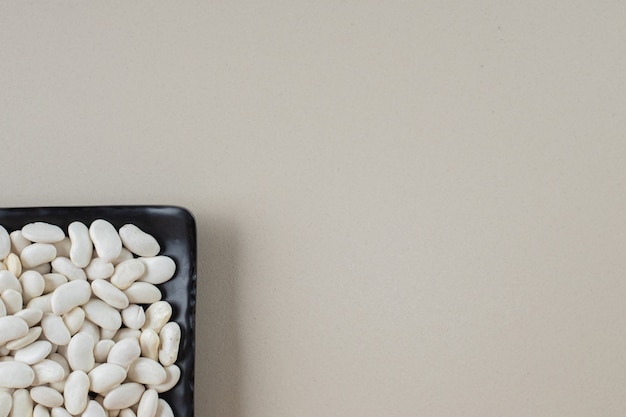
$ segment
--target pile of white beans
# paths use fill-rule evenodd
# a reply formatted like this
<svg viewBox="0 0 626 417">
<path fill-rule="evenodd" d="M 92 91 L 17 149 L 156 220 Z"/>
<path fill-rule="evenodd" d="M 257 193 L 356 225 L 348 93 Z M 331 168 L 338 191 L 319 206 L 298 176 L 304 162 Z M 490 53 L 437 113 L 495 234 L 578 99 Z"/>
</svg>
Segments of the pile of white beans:
<svg viewBox="0 0 626 417">
<path fill-rule="evenodd" d="M 0 225 L 0 417 L 173 417 L 172 408 L 158 395 L 176 386 L 182 372 L 176 364 L 181 334 L 179 325 L 171 320 L 172 306 L 162 299 L 158 285 L 172 279 L 176 268 L 174 260 L 160 254 L 160 246 L 155 238 L 132 224 L 126 224 L 118 230 L 108 221 L 99 218 L 88 226 L 80 222 L 70 223 L 66 234 L 59 226 L 42 222 L 30 223 L 10 234 Z"/>
</svg>

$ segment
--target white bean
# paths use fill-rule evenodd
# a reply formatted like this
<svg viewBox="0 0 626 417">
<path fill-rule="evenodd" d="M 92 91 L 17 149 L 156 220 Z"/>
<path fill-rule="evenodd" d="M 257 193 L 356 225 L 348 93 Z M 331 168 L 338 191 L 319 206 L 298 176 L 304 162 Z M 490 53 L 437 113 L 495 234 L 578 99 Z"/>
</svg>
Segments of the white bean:
<svg viewBox="0 0 626 417">
<path fill-rule="evenodd" d="M 141 351 L 140 345 L 137 339 L 131 338 L 125 338 L 116 343 L 111 349 L 106 362 L 118 365 L 126 369 L 128 367 L 138 358 L 140 357 Z"/>
<path fill-rule="evenodd" d="M 11 410 L 13 401 L 12 400 L 12 394 L 7 391 L 0 389 L 0 417 L 8 417 Z"/>
<path fill-rule="evenodd" d="M 117 410 L 121 409 L 128 408 L 138 403 L 145 390 L 145 387 L 138 383 L 130 382 L 121 385 L 107 393 L 104 399 L 104 406 L 109 409 Z"/>
<path fill-rule="evenodd" d="M 145 258 L 138 258 L 144 263 L 145 271 L 143 275 L 141 276 L 140 281 L 147 282 L 154 284 L 161 284 L 171 279 L 175 273 L 176 267 L 175 263 L 172 258 L 165 256 L 155 256 L 157 257 Z"/>
<path fill-rule="evenodd" d="M 120 328 L 116 333 L 113 339 L 116 343 L 124 339 L 134 339 L 138 341 L 140 340 L 141 332 L 140 330 L 136 329 L 124 328 Z"/>
<path fill-rule="evenodd" d="M 108 414 L 102 406 L 101 404 L 94 400 L 90 400 L 86 408 L 81 417 L 108 417 Z"/>
<path fill-rule="evenodd" d="M 59 407 L 55 407 L 51 409 L 51 417 L 73 417 L 65 408 Z"/>
<path fill-rule="evenodd" d="M 166 379 L 163 383 L 154 385 L 149 384 L 147 388 L 155 389 L 159 393 L 165 392 L 171 390 L 178 382 L 180 378 L 181 374 L 181 369 L 176 365 L 175 364 L 165 367 L 166 375 L 167 373 Z"/>
<path fill-rule="evenodd" d="M 66 237 L 60 241 L 53 243 L 57 251 L 57 256 L 60 257 L 70 258 L 71 244 L 71 240 L 67 237 Z"/>
<path fill-rule="evenodd" d="M 114 267 L 113 263 L 106 261 L 101 258 L 93 258 L 89 264 L 85 269 L 86 275 L 89 280 L 101 279 L 105 279 L 111 277 L 114 271 Z"/>
<path fill-rule="evenodd" d="M 6 229 L 2 226 L 0 226 L 0 259 L 5 259 L 10 252 L 11 250 L 11 242 L 10 237 Z"/>
<path fill-rule="evenodd" d="M 94 354 L 96 362 L 101 363 L 106 362 L 108 356 L 111 349 L 115 344 L 114 340 L 106 339 L 101 339 L 96 345 L 94 349 Z"/>
<path fill-rule="evenodd" d="M 111 278 L 111 283 L 122 290 L 126 289 L 143 275 L 145 271 L 145 264 L 138 259 L 128 259 L 118 264 L 115 268 L 115 270 Z"/>
<path fill-rule="evenodd" d="M 67 376 L 69 376 L 71 370 L 70 369 L 69 364 L 64 356 L 58 353 L 54 353 L 49 356 L 49 359 L 55 362 L 61 366 L 63 370 L 64 374 L 63 379 L 67 378 Z"/>
<path fill-rule="evenodd" d="M 25 347 L 29 345 L 38 339 L 42 332 L 42 328 L 38 326 L 39 327 L 34 327 L 30 328 L 28 333 L 24 336 L 20 338 L 7 343 L 6 345 L 7 349 L 12 350 L 17 350 Z"/>
<path fill-rule="evenodd" d="M 127 373 L 125 369 L 118 365 L 108 363 L 104 363 L 97 366 L 89 372 L 90 387 L 91 391 L 101 394 L 104 394 L 108 392 L 112 389 L 118 386 L 126 379 Z"/>
<path fill-rule="evenodd" d="M 149 358 L 141 357 L 133 362 L 129 367 L 127 376 L 130 381 L 146 384 L 158 385 L 163 383 L 166 379 L 167 375 L 162 365 L 158 362 Z"/>
<path fill-rule="evenodd" d="M 47 407 L 44 406 L 40 404 L 37 404 L 34 409 L 33 416 L 34 417 L 51 417 Z"/>
<path fill-rule="evenodd" d="M 0 293 L 7 289 L 13 289 L 21 293 L 22 292 L 22 288 L 18 279 L 13 273 L 7 270 L 2 270 L 0 273 Z"/>
<path fill-rule="evenodd" d="M 12 417 L 27 417 L 32 415 L 34 406 L 33 402 L 28 390 L 24 389 L 18 389 L 13 392 L 13 402 Z"/>
<path fill-rule="evenodd" d="M 132 252 L 139 256 L 144 256 L 149 257 L 156 256 L 160 250 L 160 246 L 155 238 L 151 235 L 143 231 L 138 227 L 132 224 L 126 224 L 119 229 L 119 234 L 124 246 Z"/>
<path fill-rule="evenodd" d="M 59 407 L 63 405 L 64 400 L 62 394 L 52 388 L 44 386 L 39 386 L 31 388 L 30 395 L 33 401 L 44 406 L 49 407 Z"/>
<path fill-rule="evenodd" d="M 145 324 L 146 318 L 144 309 L 140 306 L 135 304 L 130 305 L 121 312 L 124 325 L 129 328 L 134 329 L 139 329 Z"/>
<path fill-rule="evenodd" d="M 71 336 L 69 331 L 65 325 L 61 317 L 50 313 L 48 313 L 43 316 L 41 323 L 41 325 L 44 334 L 47 339 L 53 343 L 59 345 L 66 345 L 69 343 Z"/>
<path fill-rule="evenodd" d="M 15 314 L 15 316 L 21 318 L 26 322 L 29 327 L 32 327 L 39 323 L 43 315 L 42 310 L 36 309 L 25 309 Z"/>
<path fill-rule="evenodd" d="M 84 305 L 89 301 L 91 294 L 91 286 L 87 281 L 77 280 L 63 284 L 54 290 L 52 294 L 51 305 L 53 313 L 60 315 L 68 312 L 76 307 Z"/>
<path fill-rule="evenodd" d="M 5 306 L 7 314 L 12 315 L 23 309 L 23 301 L 21 293 L 15 290 L 11 289 L 7 289 L 2 293 L 0 297 Z"/>
<path fill-rule="evenodd" d="M 94 349 L 94 340 L 90 334 L 78 332 L 72 337 L 68 345 L 67 352 L 67 359 L 71 369 L 75 371 L 78 370 L 88 372 L 92 370 L 95 364 Z"/>
<path fill-rule="evenodd" d="M 165 400 L 161 399 L 159 399 L 159 403 L 155 417 L 174 417 L 174 414 L 170 406 Z"/>
<path fill-rule="evenodd" d="M 117 231 L 112 224 L 107 221 L 99 218 L 92 223 L 89 229 L 89 234 L 99 257 L 108 262 L 112 261 L 119 256 L 122 248 L 122 243 Z"/>
<path fill-rule="evenodd" d="M 141 304 L 151 304 L 161 300 L 162 295 L 159 289 L 154 285 L 149 283 L 143 282 L 135 282 L 129 286 L 124 292 L 128 298 L 130 303 Z"/>
<path fill-rule="evenodd" d="M 86 267 L 92 259 L 93 246 L 89 234 L 89 230 L 86 225 L 80 222 L 73 222 L 68 227 L 68 234 L 71 242 L 70 253 L 70 259 L 77 267 L 82 268 Z"/>
<path fill-rule="evenodd" d="M 149 358 L 154 360 L 158 360 L 159 354 L 160 339 L 158 334 L 152 329 L 146 329 L 142 331 L 140 339 L 141 353 L 143 357 Z"/>
<path fill-rule="evenodd" d="M 87 318 L 100 327 L 111 330 L 118 330 L 121 326 L 121 316 L 118 310 L 115 309 L 103 301 L 98 299 L 90 299 L 83 307 Z"/>
<path fill-rule="evenodd" d="M 100 331 L 100 339 L 103 340 L 112 340 L 115 336 L 117 334 L 118 330 L 112 330 L 101 328 Z"/>
<path fill-rule="evenodd" d="M 21 230 L 17 230 L 10 233 L 10 238 L 12 246 L 12 249 L 15 254 L 20 255 L 24 248 L 32 243 L 31 241 L 25 238 L 22 234 Z"/>
<path fill-rule="evenodd" d="M 58 226 L 43 222 L 34 222 L 24 226 L 21 230 L 23 237 L 33 242 L 46 243 L 52 243 L 60 241 L 65 237 L 63 230 Z"/>
<path fill-rule="evenodd" d="M 22 319 L 18 317 L 14 316 L 7 316 L 3 317 L 0 317 L 0 347 L 10 341 L 20 338 L 24 336 L 28 333 L 28 326 L 26 322 Z"/>
<path fill-rule="evenodd" d="M 68 278 L 62 274 L 58 273 L 48 273 L 42 275 L 44 279 L 44 294 L 50 293 L 63 284 L 68 283 Z"/>
<path fill-rule="evenodd" d="M 25 388 L 31 385 L 34 379 L 34 373 L 31 367 L 23 362 L 15 361 L 9 361 L 5 362 L 0 362 L 0 388 Z"/>
<path fill-rule="evenodd" d="M 161 329 L 160 335 L 161 347 L 159 351 L 159 360 L 163 366 L 168 366 L 173 364 L 177 360 L 181 335 L 181 329 L 177 322 L 169 322 Z"/>
<path fill-rule="evenodd" d="M 32 268 L 47 262 L 50 262 L 54 260 L 56 256 L 56 249 L 53 244 L 39 243 L 33 243 L 22 250 L 19 260 L 20 260 L 23 268 Z"/>
<path fill-rule="evenodd" d="M 47 357 L 51 353 L 52 347 L 51 342 L 44 340 L 40 340 L 35 342 L 34 342 L 27 346 L 22 348 L 15 351 L 14 356 L 15 361 L 20 361 L 25 363 L 29 365 L 32 365 L 41 361 Z"/>
<path fill-rule="evenodd" d="M 156 413 L 158 405 L 158 393 L 152 389 L 147 389 L 143 394 L 139 402 L 137 410 L 137 417 L 153 417 Z"/>
<path fill-rule="evenodd" d="M 65 385 L 67 381 L 67 378 L 64 379 L 60 381 L 48 384 L 48 386 L 49 386 L 54 389 L 61 393 L 64 393 L 65 389 Z"/>
<path fill-rule="evenodd" d="M 83 269 L 76 267 L 69 258 L 63 257 L 58 257 L 51 261 L 52 269 L 54 272 L 59 273 L 67 277 L 69 281 L 80 280 L 86 280 L 86 275 Z"/>
<path fill-rule="evenodd" d="M 45 385 L 45 384 L 58 382 L 64 379 L 66 375 L 65 371 L 61 364 L 53 360 L 49 359 L 45 359 L 31 366 L 34 373 L 33 385 Z"/>
<path fill-rule="evenodd" d="M 40 310 L 44 313 L 51 313 L 52 311 L 51 303 L 52 293 L 46 294 L 32 299 L 27 303 L 26 308 L 29 309 L 35 309 Z"/>
<path fill-rule="evenodd" d="M 24 301 L 27 302 L 31 299 L 38 296 L 42 295 L 44 291 L 45 287 L 45 281 L 43 277 L 39 272 L 32 270 L 28 270 L 23 272 L 19 278 L 19 281 L 23 289 L 23 293 Z"/>
<path fill-rule="evenodd" d="M 122 249 L 119 256 L 113 260 L 111 262 L 116 266 L 122 262 L 126 261 L 127 260 L 133 259 L 133 255 L 130 251 L 125 248 L 122 248 Z"/>
<path fill-rule="evenodd" d="M 78 371 L 74 371 L 69 375 L 65 384 L 64 395 L 65 408 L 69 413 L 74 415 L 82 413 L 86 408 L 89 397 L 88 397 L 90 381 L 86 373 L 79 370 Z"/>
<path fill-rule="evenodd" d="M 131 408 L 121 409 L 120 412 L 119 417 L 137 417 L 137 416 L 134 411 Z"/>
<path fill-rule="evenodd" d="M 20 276 L 22 272 L 22 263 L 20 259 L 16 254 L 10 253 L 6 258 L 4 262 L 6 265 L 6 269 L 14 275 L 16 276 Z"/>
<path fill-rule="evenodd" d="M 90 335 L 91 335 L 94 340 L 94 344 L 97 344 L 100 339 L 100 330 L 98 326 L 94 323 L 88 319 L 86 318 L 80 328 L 79 331 L 84 332 Z"/>
<path fill-rule="evenodd" d="M 51 263 L 44 263 L 42 264 L 37 266 L 30 269 L 29 270 L 37 272 L 43 275 L 44 274 L 50 273 L 52 269 Z"/>
<path fill-rule="evenodd" d="M 83 324 L 85 319 L 85 313 L 83 309 L 79 307 L 76 307 L 71 310 L 62 316 L 64 323 L 68 329 L 68 330 L 72 336 L 76 334 L 79 330 Z"/>
<path fill-rule="evenodd" d="M 142 327 L 143 330 L 148 329 L 152 329 L 159 333 L 164 325 L 168 322 L 172 315 L 172 307 L 168 302 L 164 301 L 157 301 L 149 306 L 145 311 L 145 315 L 146 319 L 144 324 Z"/>
<path fill-rule="evenodd" d="M 97 279 L 91 282 L 92 291 L 95 295 L 110 306 L 120 310 L 128 307 L 129 301 L 127 295 L 108 281 L 103 279 Z"/>
</svg>

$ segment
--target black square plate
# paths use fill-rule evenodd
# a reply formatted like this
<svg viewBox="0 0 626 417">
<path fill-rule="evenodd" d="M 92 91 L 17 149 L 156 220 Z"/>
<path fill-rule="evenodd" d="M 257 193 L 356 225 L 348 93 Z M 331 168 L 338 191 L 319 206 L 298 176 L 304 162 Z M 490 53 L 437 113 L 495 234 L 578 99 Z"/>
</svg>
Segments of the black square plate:
<svg viewBox="0 0 626 417">
<path fill-rule="evenodd" d="M 171 257 L 175 261 L 177 268 L 173 278 L 159 287 L 163 294 L 163 299 L 171 304 L 173 309 L 172 321 L 176 321 L 181 327 L 181 341 L 177 363 L 181 370 L 180 382 L 170 391 L 159 395 L 170 404 L 176 417 L 193 417 L 194 409 L 194 368 L 195 334 L 194 330 L 196 293 L 196 230 L 195 221 L 190 212 L 183 208 L 171 206 L 78 206 L 76 207 L 50 207 L 0 208 L 0 225 L 4 226 L 9 233 L 31 222 L 40 221 L 57 225 L 66 231 L 69 224 L 74 221 L 80 221 L 89 226 L 95 219 L 106 219 L 118 229 L 125 224 L 132 223 L 156 238 L 161 247 L 161 254 Z"/>
</svg>

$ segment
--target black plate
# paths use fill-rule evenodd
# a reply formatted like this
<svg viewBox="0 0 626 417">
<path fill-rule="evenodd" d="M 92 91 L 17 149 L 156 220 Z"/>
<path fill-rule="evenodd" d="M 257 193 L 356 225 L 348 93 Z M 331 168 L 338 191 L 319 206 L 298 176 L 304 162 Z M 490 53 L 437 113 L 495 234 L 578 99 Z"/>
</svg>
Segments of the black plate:
<svg viewBox="0 0 626 417">
<path fill-rule="evenodd" d="M 196 230 L 195 221 L 191 213 L 184 208 L 169 206 L 86 206 L 82 207 L 40 207 L 18 208 L 0 208 L 0 225 L 4 226 L 9 233 L 31 222 L 40 221 L 57 225 L 64 229 L 67 235 L 67 226 L 74 221 L 80 221 L 88 225 L 96 219 L 104 219 L 112 223 L 118 229 L 125 224 L 132 223 L 156 238 L 161 247 L 161 254 L 169 256 L 175 261 L 177 268 L 174 277 L 169 281 L 159 286 L 163 294 L 163 299 L 169 302 L 173 308 L 172 320 L 180 325 L 182 335 L 178 359 L 176 363 L 181 368 L 181 378 L 178 384 L 169 392 L 159 395 L 170 404 L 176 417 L 193 417 L 194 401 L 195 304 L 196 300 Z"/>
</svg>

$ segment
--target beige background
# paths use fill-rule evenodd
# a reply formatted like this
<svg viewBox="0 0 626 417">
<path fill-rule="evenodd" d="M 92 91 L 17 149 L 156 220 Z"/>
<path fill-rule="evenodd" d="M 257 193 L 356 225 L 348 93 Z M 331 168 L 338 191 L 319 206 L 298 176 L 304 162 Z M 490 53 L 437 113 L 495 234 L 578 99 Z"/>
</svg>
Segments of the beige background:
<svg viewBox="0 0 626 417">
<path fill-rule="evenodd" d="M 626 9 L 622 1 L 545 1 L 481 2 L 379 1 L 48 2 L 0 1 L 0 154 L 2 206 L 159 203 L 187 206 L 197 217 L 199 237 L 196 415 L 202 416 L 251 417 L 372 416 L 486 417 L 623 416 L 626 411 L 626 163 Z"/>
</svg>

